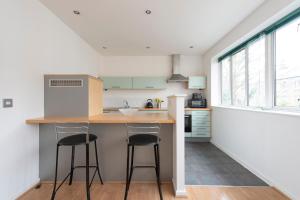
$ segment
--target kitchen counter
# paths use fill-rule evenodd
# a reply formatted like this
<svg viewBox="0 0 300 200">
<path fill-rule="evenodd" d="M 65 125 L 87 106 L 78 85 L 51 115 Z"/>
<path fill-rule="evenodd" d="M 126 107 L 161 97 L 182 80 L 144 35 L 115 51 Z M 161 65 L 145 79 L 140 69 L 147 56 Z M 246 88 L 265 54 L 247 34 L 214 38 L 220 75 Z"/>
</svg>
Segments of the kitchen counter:
<svg viewBox="0 0 300 200">
<path fill-rule="evenodd" d="M 136 108 L 140 111 L 168 111 L 168 108 Z M 211 108 L 187 108 L 186 106 L 185 111 L 211 111 Z M 104 108 L 104 112 L 118 112 L 118 109 L 120 108 Z"/>
<path fill-rule="evenodd" d="M 139 108 L 139 111 L 168 111 L 168 108 Z"/>
<path fill-rule="evenodd" d="M 44 117 L 25 120 L 27 124 L 42 124 L 65 123 L 73 123 L 88 122 L 94 124 L 112 124 L 133 123 L 154 123 L 169 124 L 173 124 L 176 122 L 175 121 L 169 114 L 164 112 L 160 113 L 154 113 L 138 112 L 132 115 L 123 115 L 122 113 L 118 112 L 115 112 L 111 113 L 105 113 L 98 115 L 90 117 Z"/>
<path fill-rule="evenodd" d="M 211 109 L 209 108 L 185 108 L 185 111 L 211 111 Z"/>
</svg>

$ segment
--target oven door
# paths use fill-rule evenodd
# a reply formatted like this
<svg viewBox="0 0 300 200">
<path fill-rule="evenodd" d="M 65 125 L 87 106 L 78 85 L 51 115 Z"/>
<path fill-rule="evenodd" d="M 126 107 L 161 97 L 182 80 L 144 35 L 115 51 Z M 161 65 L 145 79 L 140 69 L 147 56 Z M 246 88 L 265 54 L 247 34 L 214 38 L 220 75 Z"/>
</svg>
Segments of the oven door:
<svg viewBox="0 0 300 200">
<path fill-rule="evenodd" d="M 185 114 L 185 132 L 187 133 L 191 133 L 192 131 L 192 118 L 191 114 Z"/>
</svg>

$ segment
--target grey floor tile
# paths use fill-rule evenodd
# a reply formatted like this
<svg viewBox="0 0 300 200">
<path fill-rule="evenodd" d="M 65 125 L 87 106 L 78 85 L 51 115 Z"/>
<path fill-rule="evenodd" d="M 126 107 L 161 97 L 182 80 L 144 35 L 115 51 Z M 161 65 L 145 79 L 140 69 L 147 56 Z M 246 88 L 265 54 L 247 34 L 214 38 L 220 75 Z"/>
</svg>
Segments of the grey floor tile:
<svg viewBox="0 0 300 200">
<path fill-rule="evenodd" d="M 186 184 L 197 185 L 218 185 L 241 186 L 266 186 L 267 184 L 249 171 L 226 154 L 210 143 L 206 143 L 186 142 L 185 169 L 186 175 Z"/>
</svg>

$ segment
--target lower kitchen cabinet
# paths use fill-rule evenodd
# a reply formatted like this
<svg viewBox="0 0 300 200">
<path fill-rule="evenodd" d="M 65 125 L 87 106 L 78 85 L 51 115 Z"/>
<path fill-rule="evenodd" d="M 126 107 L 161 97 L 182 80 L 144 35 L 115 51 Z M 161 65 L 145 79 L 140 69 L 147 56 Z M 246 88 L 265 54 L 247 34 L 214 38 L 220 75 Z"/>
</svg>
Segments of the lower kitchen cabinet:
<svg viewBox="0 0 300 200">
<path fill-rule="evenodd" d="M 192 127 L 192 130 L 191 137 L 210 137 L 210 127 Z"/>
<path fill-rule="evenodd" d="M 188 132 L 185 132 L 185 137 L 192 137 L 192 133 Z"/>
<path fill-rule="evenodd" d="M 210 111 L 204 110 L 198 110 L 196 111 L 192 111 L 188 113 L 191 114 L 192 121 L 191 119 L 191 132 L 189 133 L 185 132 L 185 137 L 191 137 L 195 138 L 206 137 L 211 137 L 211 118 Z"/>
</svg>

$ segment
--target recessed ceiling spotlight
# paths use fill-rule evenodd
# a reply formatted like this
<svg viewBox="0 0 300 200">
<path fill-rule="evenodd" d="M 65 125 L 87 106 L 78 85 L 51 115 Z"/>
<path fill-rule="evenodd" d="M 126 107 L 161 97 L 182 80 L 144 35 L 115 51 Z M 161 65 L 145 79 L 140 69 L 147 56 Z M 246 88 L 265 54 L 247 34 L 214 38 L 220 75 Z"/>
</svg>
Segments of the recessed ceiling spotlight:
<svg viewBox="0 0 300 200">
<path fill-rule="evenodd" d="M 105 46 L 103 46 L 102 49 L 107 49 L 107 47 Z"/>
<path fill-rule="evenodd" d="M 152 14 L 151 13 L 151 10 L 147 10 L 144 12 L 148 15 Z"/>
<path fill-rule="evenodd" d="M 80 11 L 76 10 L 75 10 L 72 12 L 76 15 L 80 15 Z"/>
<path fill-rule="evenodd" d="M 193 49 L 194 47 L 195 46 L 190 46 L 189 48 Z"/>
<path fill-rule="evenodd" d="M 146 46 L 146 49 L 150 49 L 150 46 Z"/>
</svg>

